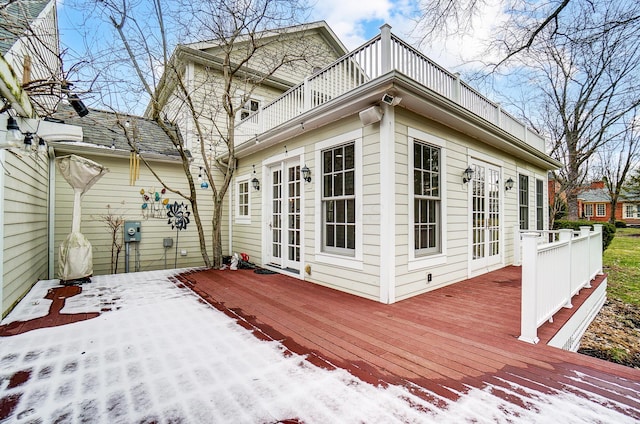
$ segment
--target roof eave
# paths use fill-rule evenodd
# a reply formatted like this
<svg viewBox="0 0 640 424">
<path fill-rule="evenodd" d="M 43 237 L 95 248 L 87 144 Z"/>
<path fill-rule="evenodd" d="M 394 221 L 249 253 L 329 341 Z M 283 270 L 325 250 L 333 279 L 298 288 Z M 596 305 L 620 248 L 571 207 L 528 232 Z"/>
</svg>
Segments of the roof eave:
<svg viewBox="0 0 640 424">
<path fill-rule="evenodd" d="M 548 170 L 561 168 L 562 164 L 549 156 L 450 100 L 417 83 L 403 74 L 393 71 L 307 112 L 236 147 L 236 157 L 242 157 L 269 147 L 301 133 L 320 127 L 343 117 L 357 113 L 366 108 L 379 103 L 383 93 L 393 88 L 399 96 L 403 98 L 400 106 L 434 120 L 479 140 Z"/>
</svg>

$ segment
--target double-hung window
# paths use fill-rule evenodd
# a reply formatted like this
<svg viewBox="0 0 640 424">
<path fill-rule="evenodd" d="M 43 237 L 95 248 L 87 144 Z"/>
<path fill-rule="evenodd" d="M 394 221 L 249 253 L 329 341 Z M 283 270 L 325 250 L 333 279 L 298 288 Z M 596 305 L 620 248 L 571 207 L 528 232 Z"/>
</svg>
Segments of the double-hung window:
<svg viewBox="0 0 640 424">
<path fill-rule="evenodd" d="M 589 218 L 593 216 L 594 215 L 593 208 L 593 204 L 585 204 L 584 207 L 584 213 L 585 217 Z"/>
<path fill-rule="evenodd" d="M 606 215 L 606 204 L 602 203 L 598 203 L 597 205 L 596 203 L 596 216 L 599 217 L 605 217 Z"/>
<path fill-rule="evenodd" d="M 440 161 L 441 149 L 414 139 L 413 150 L 413 183 L 414 191 L 413 202 L 414 214 L 413 218 L 414 246 L 416 256 L 432 254 L 441 252 L 441 216 Z"/>
<path fill-rule="evenodd" d="M 323 225 L 323 252 L 354 256 L 356 247 L 356 203 L 355 170 L 355 142 L 349 143 L 329 148 L 321 152 L 322 170 L 322 203 Z"/>
<path fill-rule="evenodd" d="M 249 189 L 250 185 L 248 177 L 238 178 L 236 182 L 236 192 L 235 201 L 236 199 L 235 213 L 236 223 L 250 223 L 250 198 Z"/>
<path fill-rule="evenodd" d="M 519 174 L 519 224 L 520 230 L 529 230 L 529 178 L 527 175 Z"/>
</svg>

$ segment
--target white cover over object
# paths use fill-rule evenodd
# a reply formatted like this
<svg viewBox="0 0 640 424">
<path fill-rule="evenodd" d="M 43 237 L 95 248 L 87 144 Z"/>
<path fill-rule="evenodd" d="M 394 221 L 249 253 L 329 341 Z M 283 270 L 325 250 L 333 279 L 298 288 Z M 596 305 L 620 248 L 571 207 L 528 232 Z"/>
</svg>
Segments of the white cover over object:
<svg viewBox="0 0 640 424">
<path fill-rule="evenodd" d="M 91 276 L 93 272 L 92 249 L 91 243 L 80 233 L 81 211 L 81 197 L 109 170 L 103 166 L 91 160 L 75 155 L 70 155 L 55 159 L 60 172 L 65 179 L 74 189 L 74 202 L 71 232 L 61 244 L 59 252 L 59 278 L 63 281 L 82 279 Z"/>
</svg>

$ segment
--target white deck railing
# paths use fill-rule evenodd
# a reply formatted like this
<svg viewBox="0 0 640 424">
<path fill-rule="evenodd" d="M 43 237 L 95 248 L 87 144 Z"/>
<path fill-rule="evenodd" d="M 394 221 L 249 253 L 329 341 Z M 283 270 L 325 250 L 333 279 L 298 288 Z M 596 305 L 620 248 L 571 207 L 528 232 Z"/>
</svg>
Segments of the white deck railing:
<svg viewBox="0 0 640 424">
<path fill-rule="evenodd" d="M 394 70 L 402 73 L 429 89 L 455 102 L 474 113 L 541 151 L 545 151 L 544 138 L 501 109 L 500 105 L 491 101 L 460 80 L 459 74 L 452 74 L 391 33 L 388 25 L 381 26 L 381 33 L 371 40 L 310 77 L 306 78 L 302 84 L 292 88 L 236 125 L 236 144 L 240 144 L 295 118 L 306 112 Z"/>
<path fill-rule="evenodd" d="M 583 288 L 590 288 L 590 281 L 602 272 L 602 225 L 595 224 L 592 232 L 589 227 L 580 227 L 581 231 L 577 233 L 570 229 L 560 230 L 556 232 L 525 232 L 521 234 L 522 266 L 521 333 L 519 339 L 532 343 L 538 343 L 537 330 L 544 322 L 553 320 L 553 315 L 563 307 L 572 308 L 571 298 Z M 550 242 L 547 233 L 557 234 L 557 241 Z M 514 246 L 517 252 L 520 247 Z"/>
</svg>

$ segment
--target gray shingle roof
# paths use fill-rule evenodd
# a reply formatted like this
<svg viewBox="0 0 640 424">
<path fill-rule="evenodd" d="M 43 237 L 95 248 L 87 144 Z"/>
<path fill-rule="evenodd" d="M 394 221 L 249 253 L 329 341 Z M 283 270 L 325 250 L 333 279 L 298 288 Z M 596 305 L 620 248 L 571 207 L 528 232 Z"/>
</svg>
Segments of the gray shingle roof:
<svg viewBox="0 0 640 424">
<path fill-rule="evenodd" d="M 604 203 L 608 203 L 611 201 L 611 197 L 606 189 L 590 189 L 582 192 L 578 194 L 578 198 L 585 202 Z M 619 198 L 618 202 L 640 202 L 640 198 L 638 197 L 622 191 Z"/>
<path fill-rule="evenodd" d="M 10 4 L 6 7 L 0 10 L 0 51 L 3 57 L 15 43 L 19 37 L 24 31 L 52 0 L 19 0 Z"/>
<path fill-rule="evenodd" d="M 83 142 L 94 147 L 100 147 L 118 150 L 131 151 L 123 129 L 118 123 L 118 119 L 124 124 L 128 123 L 130 130 L 130 134 L 135 134 L 138 141 L 138 150 L 144 155 L 145 153 L 165 156 L 178 159 L 179 154 L 170 139 L 160 127 L 153 121 L 145 118 L 123 114 L 117 114 L 113 112 L 91 109 L 89 114 L 81 118 L 76 113 L 69 105 L 61 104 L 53 117 L 61 120 L 67 124 L 79 126 L 83 128 Z"/>
</svg>

